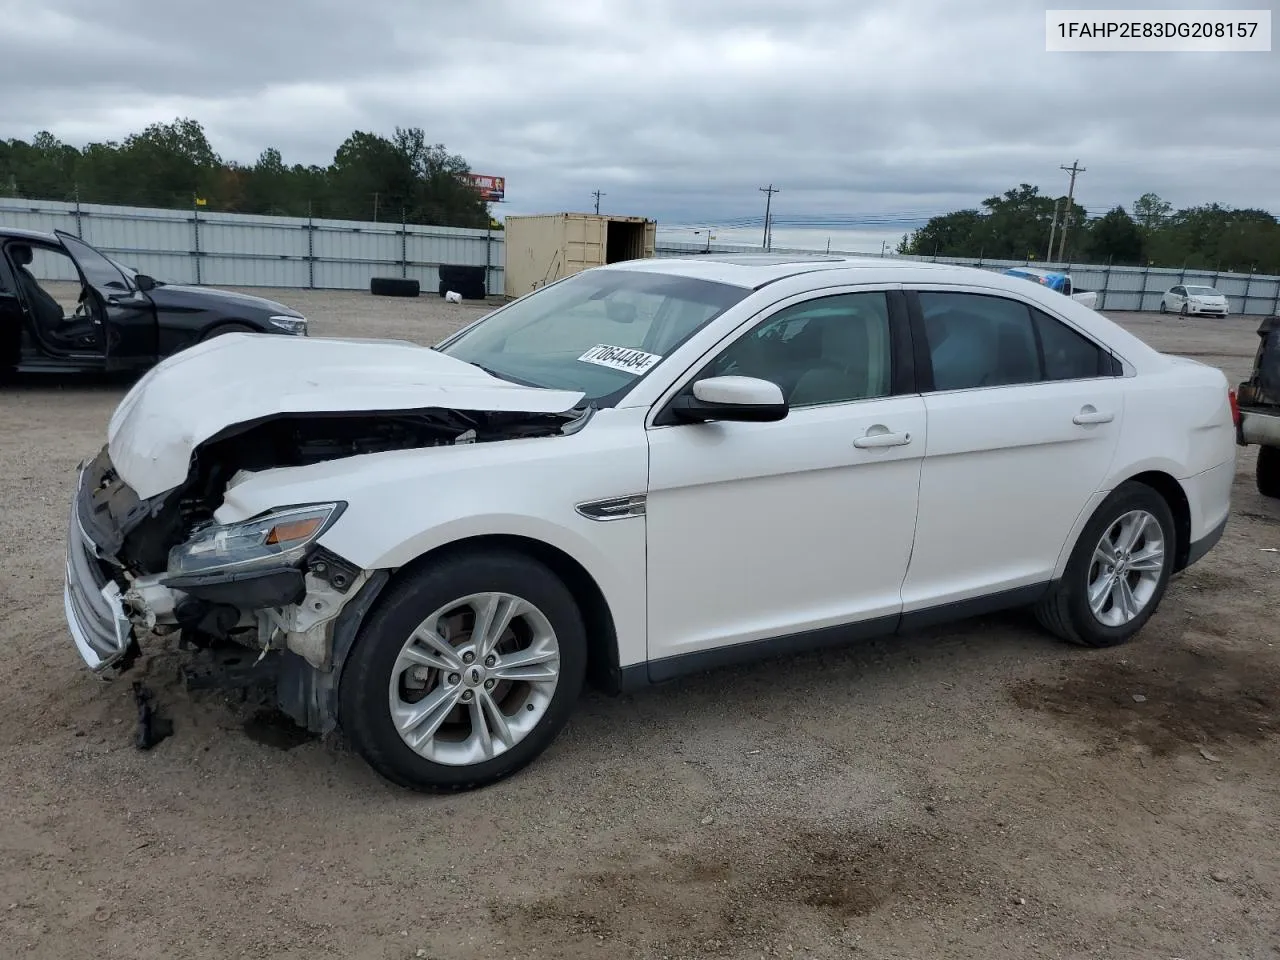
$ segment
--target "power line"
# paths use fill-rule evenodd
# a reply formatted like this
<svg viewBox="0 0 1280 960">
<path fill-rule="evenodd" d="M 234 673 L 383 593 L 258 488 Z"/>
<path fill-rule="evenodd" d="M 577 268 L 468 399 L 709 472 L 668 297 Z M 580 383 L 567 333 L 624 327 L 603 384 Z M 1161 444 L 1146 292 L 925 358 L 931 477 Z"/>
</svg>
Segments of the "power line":
<svg viewBox="0 0 1280 960">
<path fill-rule="evenodd" d="M 774 193 L 780 192 L 780 190 L 773 187 L 771 182 L 767 188 L 759 188 L 760 192 L 765 192 L 767 197 L 766 202 L 766 208 L 764 220 L 764 236 L 762 248 L 768 250 L 771 245 L 771 200 Z"/>
<path fill-rule="evenodd" d="M 1071 219 L 1075 180 L 1078 173 L 1086 172 L 1085 168 L 1079 168 L 1078 160 L 1074 160 L 1071 167 L 1062 166 L 1059 168 L 1070 173 L 1069 191 L 1066 200 L 1059 251 L 1058 262 L 1062 261 L 1064 255 L 1068 229 Z"/>
<path fill-rule="evenodd" d="M 591 193 L 595 200 L 595 214 L 599 215 L 600 209 L 600 198 L 606 194 L 603 193 L 598 189 Z"/>
</svg>

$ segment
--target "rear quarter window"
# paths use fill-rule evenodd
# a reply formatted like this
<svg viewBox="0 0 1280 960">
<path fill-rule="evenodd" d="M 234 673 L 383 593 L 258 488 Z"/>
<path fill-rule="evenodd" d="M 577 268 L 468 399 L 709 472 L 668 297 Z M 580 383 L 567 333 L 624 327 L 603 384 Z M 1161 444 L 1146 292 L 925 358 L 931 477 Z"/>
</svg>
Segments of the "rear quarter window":
<svg viewBox="0 0 1280 960">
<path fill-rule="evenodd" d="M 1032 310 L 1033 315 L 1043 354 L 1045 381 L 1055 381 L 1091 378 L 1110 374 L 1112 366 L 1110 355 L 1087 338 L 1061 322 L 1038 310 Z"/>
</svg>

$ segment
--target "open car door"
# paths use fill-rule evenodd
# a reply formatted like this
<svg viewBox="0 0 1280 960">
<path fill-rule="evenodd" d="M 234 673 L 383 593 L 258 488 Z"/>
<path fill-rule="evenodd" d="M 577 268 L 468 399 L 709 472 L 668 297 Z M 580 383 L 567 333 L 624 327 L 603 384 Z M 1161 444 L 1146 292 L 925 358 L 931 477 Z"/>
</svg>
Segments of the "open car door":
<svg viewBox="0 0 1280 960">
<path fill-rule="evenodd" d="M 150 299 L 132 283 L 107 257 L 79 238 L 59 230 L 56 234 L 67 252 L 75 262 L 97 303 L 96 318 L 101 321 L 101 344 L 108 370 L 125 369 L 154 363 L 157 358 L 157 331 L 154 307 Z"/>
</svg>

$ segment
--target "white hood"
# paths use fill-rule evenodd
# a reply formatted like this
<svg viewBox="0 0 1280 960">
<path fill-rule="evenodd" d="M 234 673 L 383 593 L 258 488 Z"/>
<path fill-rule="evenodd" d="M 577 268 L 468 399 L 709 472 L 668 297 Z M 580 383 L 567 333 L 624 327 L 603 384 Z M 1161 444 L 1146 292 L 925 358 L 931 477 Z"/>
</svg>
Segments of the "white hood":
<svg viewBox="0 0 1280 960">
<path fill-rule="evenodd" d="M 223 335 L 183 350 L 155 366 L 124 396 L 108 425 L 108 451 L 116 471 L 144 499 L 176 487 L 186 479 L 193 449 L 229 426 L 280 413 L 312 413 L 443 408 L 470 411 L 553 413 L 570 410 L 583 399 L 584 393 L 522 386 L 493 377 L 472 365 L 427 348 L 402 342 L 235 333 Z"/>
</svg>

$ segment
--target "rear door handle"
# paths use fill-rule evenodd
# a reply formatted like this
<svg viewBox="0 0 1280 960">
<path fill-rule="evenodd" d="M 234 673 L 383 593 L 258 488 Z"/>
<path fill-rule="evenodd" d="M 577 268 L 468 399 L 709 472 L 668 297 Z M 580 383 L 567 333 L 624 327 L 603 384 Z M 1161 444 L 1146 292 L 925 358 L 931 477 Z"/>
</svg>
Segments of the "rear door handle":
<svg viewBox="0 0 1280 960">
<path fill-rule="evenodd" d="M 903 445 L 910 443 L 911 437 L 909 433 L 894 433 L 885 431 L 877 433 L 869 433 L 854 440 L 853 445 L 859 448 L 879 448 Z"/>
<path fill-rule="evenodd" d="M 1109 423 L 1115 419 L 1113 413 L 1099 411 L 1091 405 L 1085 405 L 1078 414 L 1073 417 L 1073 423 L 1080 425 Z"/>
</svg>

